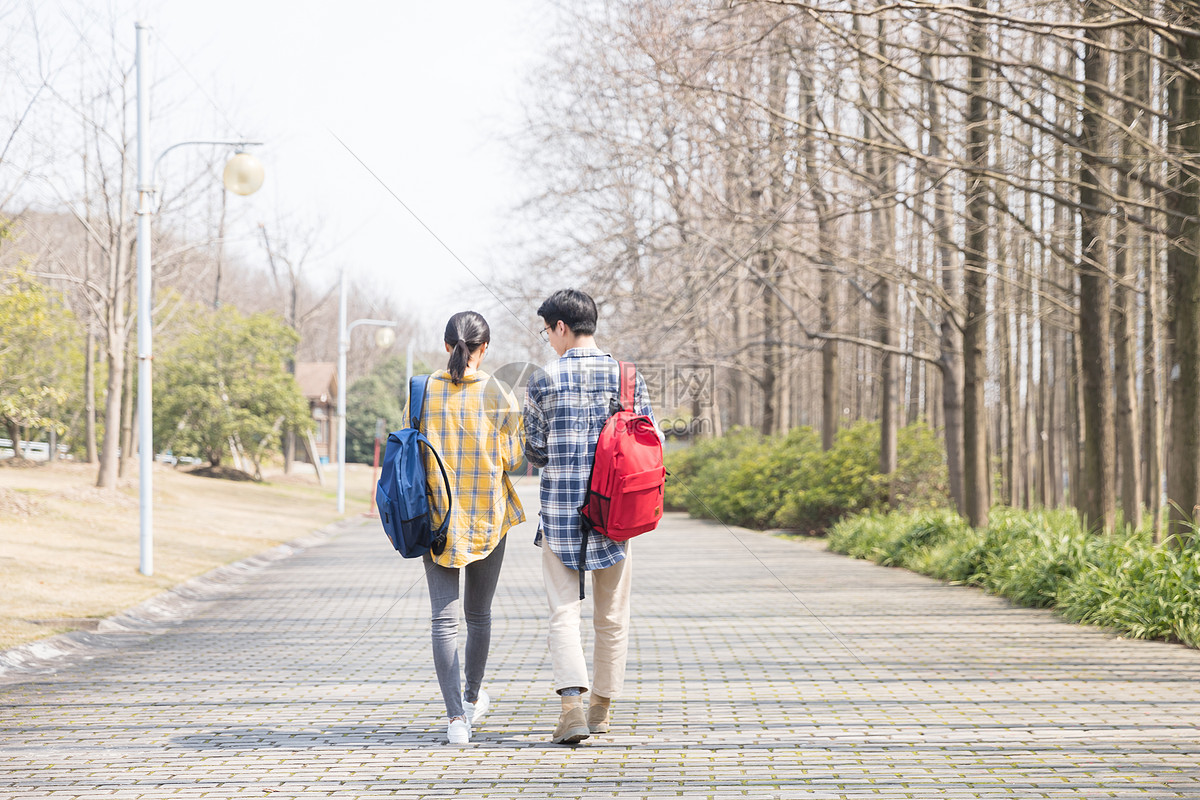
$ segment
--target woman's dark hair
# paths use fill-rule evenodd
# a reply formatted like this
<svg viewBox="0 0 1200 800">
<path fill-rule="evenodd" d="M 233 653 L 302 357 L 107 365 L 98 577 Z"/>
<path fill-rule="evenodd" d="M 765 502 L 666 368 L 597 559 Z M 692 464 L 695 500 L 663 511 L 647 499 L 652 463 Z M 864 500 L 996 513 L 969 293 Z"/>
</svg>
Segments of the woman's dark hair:
<svg viewBox="0 0 1200 800">
<path fill-rule="evenodd" d="M 465 311 L 454 314 L 445 327 L 444 342 L 452 348 L 447 367 L 454 383 L 460 382 L 464 376 L 470 354 L 486 343 L 490 342 L 490 330 L 486 321 L 479 313 L 472 311 Z"/>
<path fill-rule="evenodd" d="M 561 319 L 575 335 L 591 335 L 595 333 L 598 312 L 595 302 L 587 293 L 574 289 L 563 289 L 555 292 L 541 304 L 537 311 L 538 316 L 545 320 L 552 328 Z"/>
</svg>

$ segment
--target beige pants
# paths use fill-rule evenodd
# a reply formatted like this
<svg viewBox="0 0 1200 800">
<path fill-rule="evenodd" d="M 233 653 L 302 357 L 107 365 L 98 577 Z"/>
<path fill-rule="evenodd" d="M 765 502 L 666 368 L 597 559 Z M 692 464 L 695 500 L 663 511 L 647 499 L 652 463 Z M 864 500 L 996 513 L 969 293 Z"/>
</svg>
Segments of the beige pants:
<svg viewBox="0 0 1200 800">
<path fill-rule="evenodd" d="M 627 542 L 625 559 L 613 566 L 588 572 L 592 577 L 590 593 L 594 606 L 593 622 L 594 634 L 593 662 L 595 683 L 589 684 L 580 628 L 582 602 L 579 598 L 579 576 L 577 571 L 565 567 L 559 557 L 543 541 L 542 552 L 544 580 L 550 612 L 548 643 L 552 660 L 554 688 L 556 692 L 571 687 L 591 688 L 596 694 L 611 698 L 620 696 L 623 687 L 627 655 L 630 617 L 631 547 Z"/>
</svg>

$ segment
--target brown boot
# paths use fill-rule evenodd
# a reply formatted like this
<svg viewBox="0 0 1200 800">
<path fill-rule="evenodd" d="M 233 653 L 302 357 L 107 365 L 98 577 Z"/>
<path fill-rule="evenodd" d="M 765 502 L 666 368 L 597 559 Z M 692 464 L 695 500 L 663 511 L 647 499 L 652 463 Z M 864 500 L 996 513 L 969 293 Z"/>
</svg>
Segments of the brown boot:
<svg viewBox="0 0 1200 800">
<path fill-rule="evenodd" d="M 589 727 L 584 713 L 580 696 L 561 696 L 562 710 L 556 727 L 552 737 L 552 742 L 562 744 L 574 744 L 588 738 L 590 734 Z"/>
<path fill-rule="evenodd" d="M 593 693 L 589 702 L 587 713 L 587 723 L 589 730 L 592 734 L 600 734 L 609 732 L 611 705 L 611 699 L 597 695 Z"/>
</svg>

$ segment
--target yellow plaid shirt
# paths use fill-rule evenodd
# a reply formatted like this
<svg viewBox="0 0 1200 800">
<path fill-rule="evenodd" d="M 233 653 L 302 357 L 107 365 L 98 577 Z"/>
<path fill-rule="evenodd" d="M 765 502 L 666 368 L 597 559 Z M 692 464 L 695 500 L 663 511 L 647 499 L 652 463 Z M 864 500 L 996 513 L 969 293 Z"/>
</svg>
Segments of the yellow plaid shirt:
<svg viewBox="0 0 1200 800">
<path fill-rule="evenodd" d="M 432 559 L 441 566 L 457 568 L 487 556 L 511 527 L 525 520 L 522 507 L 506 471 L 520 463 L 523 452 L 523 418 L 517 400 L 503 383 L 482 372 L 464 376 L 461 383 L 455 385 L 446 369 L 433 374 L 428 381 L 420 428 L 442 457 L 453 493 L 453 503 L 445 551 Z M 441 473 L 432 455 L 426 452 L 426 468 L 430 486 L 434 494 L 435 524 L 440 525 L 445 498 Z M 407 407 L 404 419 L 410 419 Z"/>
</svg>

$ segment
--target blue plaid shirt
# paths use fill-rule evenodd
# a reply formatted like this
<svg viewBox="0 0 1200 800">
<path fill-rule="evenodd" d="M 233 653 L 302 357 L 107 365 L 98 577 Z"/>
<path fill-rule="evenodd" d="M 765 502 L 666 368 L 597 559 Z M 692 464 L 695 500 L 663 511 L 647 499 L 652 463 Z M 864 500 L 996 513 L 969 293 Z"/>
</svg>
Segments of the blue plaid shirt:
<svg viewBox="0 0 1200 800">
<path fill-rule="evenodd" d="M 619 387 L 618 361 L 597 348 L 573 348 L 532 376 L 528 382 L 524 418 L 526 436 L 525 453 L 530 464 L 543 468 L 540 486 L 540 523 L 535 543 L 543 547 L 546 543 L 568 568 L 577 569 L 582 538 L 578 509 L 585 502 L 596 444 L 604 424 L 618 405 Z M 614 542 L 599 532 L 588 537 L 585 570 L 595 570 L 614 565 L 625 558 L 625 544 Z M 639 373 L 636 380 L 634 407 L 638 413 L 654 419 L 645 383 Z"/>
</svg>

